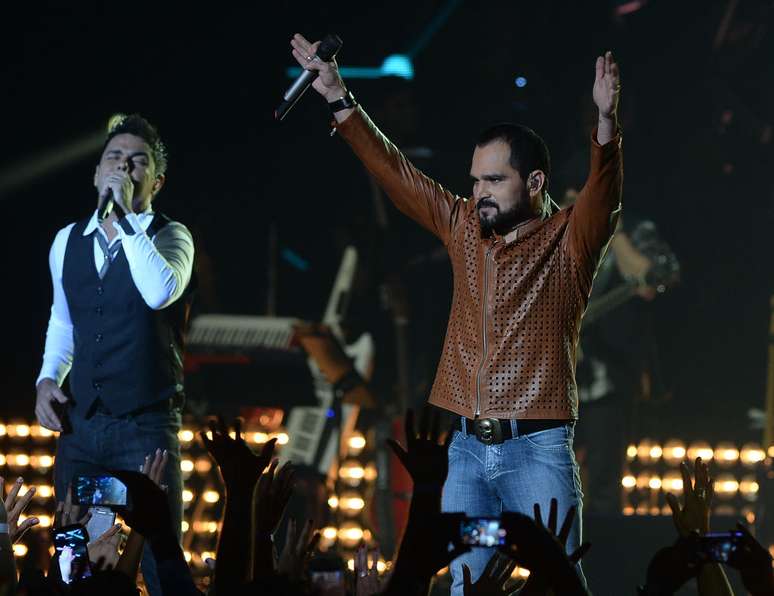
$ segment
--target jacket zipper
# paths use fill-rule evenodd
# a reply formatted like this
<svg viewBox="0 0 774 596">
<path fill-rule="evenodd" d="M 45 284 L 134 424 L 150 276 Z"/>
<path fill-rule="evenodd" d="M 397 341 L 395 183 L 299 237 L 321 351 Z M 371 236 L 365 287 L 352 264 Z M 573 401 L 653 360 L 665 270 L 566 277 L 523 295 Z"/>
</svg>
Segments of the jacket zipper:
<svg viewBox="0 0 774 596">
<path fill-rule="evenodd" d="M 477 374 L 476 385 L 476 401 L 475 418 L 480 417 L 481 395 L 481 375 L 488 355 L 487 332 L 487 313 L 488 291 L 488 283 L 490 259 L 491 254 L 497 242 L 495 242 L 488 249 L 485 256 L 484 283 L 484 289 L 482 299 L 482 330 L 483 350 L 481 360 Z"/>
</svg>

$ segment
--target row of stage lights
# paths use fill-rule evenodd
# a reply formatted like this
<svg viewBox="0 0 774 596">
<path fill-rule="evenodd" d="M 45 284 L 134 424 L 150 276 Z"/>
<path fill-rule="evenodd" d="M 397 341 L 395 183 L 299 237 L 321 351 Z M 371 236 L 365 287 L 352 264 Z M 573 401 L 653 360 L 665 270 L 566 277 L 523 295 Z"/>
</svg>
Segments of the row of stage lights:
<svg viewBox="0 0 774 596">
<path fill-rule="evenodd" d="M 738 464 L 748 467 L 753 467 L 765 460 L 767 456 L 774 458 L 774 444 L 768 448 L 768 452 L 757 443 L 748 443 L 739 448 L 728 442 L 719 443 L 714 449 L 706 441 L 696 441 L 687 446 L 684 442 L 677 440 L 671 440 L 661 445 L 648 439 L 644 439 L 637 444 L 632 444 L 627 447 L 626 455 L 628 461 L 638 460 L 645 464 L 657 462 L 661 460 L 668 464 L 678 465 L 686 459 L 692 462 L 699 456 L 704 462 L 713 461 L 721 467 L 731 467 Z"/>
</svg>

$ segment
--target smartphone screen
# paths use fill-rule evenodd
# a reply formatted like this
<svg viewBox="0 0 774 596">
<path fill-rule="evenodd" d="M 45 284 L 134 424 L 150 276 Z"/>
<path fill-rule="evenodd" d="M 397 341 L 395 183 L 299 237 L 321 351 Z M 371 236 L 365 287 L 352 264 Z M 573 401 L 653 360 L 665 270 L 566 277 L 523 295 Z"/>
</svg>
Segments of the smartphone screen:
<svg viewBox="0 0 774 596">
<path fill-rule="evenodd" d="M 127 505 L 127 490 L 125 485 L 121 481 L 114 477 L 107 475 L 101 475 L 97 476 L 76 476 L 73 483 L 75 502 L 80 505 L 112 507 L 113 506 L 123 506 Z"/>
<path fill-rule="evenodd" d="M 724 563 L 728 562 L 730 557 L 734 554 L 744 538 L 744 533 L 737 531 L 729 532 L 707 533 L 699 538 L 700 544 L 699 552 L 702 557 L 709 561 Z"/>
<path fill-rule="evenodd" d="M 90 576 L 91 572 L 87 547 L 89 535 L 84 526 L 77 524 L 60 528 L 54 531 L 54 544 L 58 554 L 60 573 L 63 581 L 68 584 Z"/>
<path fill-rule="evenodd" d="M 466 518 L 461 523 L 460 537 L 463 544 L 475 547 L 492 547 L 505 544 L 506 533 L 505 529 L 501 527 L 499 518 L 487 517 L 479 518 Z"/>
<path fill-rule="evenodd" d="M 86 528 L 88 535 L 93 541 L 100 537 L 115 524 L 116 514 L 108 508 L 104 507 L 93 506 L 88 509 L 92 516 L 87 523 Z"/>
</svg>

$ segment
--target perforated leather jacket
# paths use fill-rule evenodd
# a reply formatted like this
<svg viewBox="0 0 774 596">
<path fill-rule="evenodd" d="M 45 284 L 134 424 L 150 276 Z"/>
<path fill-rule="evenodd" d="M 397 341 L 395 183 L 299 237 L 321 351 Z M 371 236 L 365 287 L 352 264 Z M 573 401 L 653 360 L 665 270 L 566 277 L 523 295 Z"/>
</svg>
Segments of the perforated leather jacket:
<svg viewBox="0 0 774 596">
<path fill-rule="evenodd" d="M 442 354 L 429 402 L 461 416 L 526 419 L 577 419 L 576 354 L 580 325 L 596 269 L 615 228 L 610 219 L 620 207 L 623 171 L 620 134 L 601 147 L 595 140 L 596 131 L 592 134 L 590 175 L 575 204 L 544 219 L 536 218 L 523 223 L 504 236 L 482 237 L 475 201 L 456 196 L 415 168 L 358 107 L 337 129 L 397 207 L 441 239 L 449 252 L 454 278 L 453 301 Z"/>
</svg>

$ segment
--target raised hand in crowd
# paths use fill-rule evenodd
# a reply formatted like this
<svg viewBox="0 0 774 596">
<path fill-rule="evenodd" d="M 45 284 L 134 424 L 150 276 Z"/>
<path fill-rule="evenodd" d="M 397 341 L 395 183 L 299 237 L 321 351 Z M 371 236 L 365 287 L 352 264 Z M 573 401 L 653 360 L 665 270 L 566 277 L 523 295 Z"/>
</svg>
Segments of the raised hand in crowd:
<svg viewBox="0 0 774 596">
<path fill-rule="evenodd" d="M 692 476 L 687 462 L 682 462 L 680 467 L 683 483 L 683 502 L 682 507 L 675 496 L 671 494 L 666 495 L 667 502 L 672 512 L 675 527 L 679 535 L 684 538 L 693 535 L 705 535 L 710 529 L 710 516 L 712 499 L 714 495 L 714 484 L 709 472 L 709 466 L 697 457 L 694 463 L 694 475 Z M 706 562 L 698 566 L 697 577 L 699 593 L 703 596 L 733 596 L 733 592 L 721 563 Z M 692 560 L 690 569 L 694 569 Z"/>
<path fill-rule="evenodd" d="M 448 451 L 450 438 L 440 441 L 440 415 L 437 409 L 425 407 L 420 419 L 419 432 L 415 429 L 413 409 L 407 411 L 405 425 L 407 448 L 403 448 L 395 441 L 388 439 L 388 443 L 413 479 L 414 487 L 407 525 L 386 591 L 391 594 L 407 591 L 425 594 L 434 575 L 457 557 L 470 550 L 470 546 L 459 544 L 459 532 L 464 513 L 440 513 L 441 495 L 448 472 Z"/>
<path fill-rule="evenodd" d="M 14 594 L 16 591 L 17 579 L 16 568 L 12 546 L 12 540 L 9 533 L 8 521 L 9 517 L 5 502 L 0 498 L 0 524 L 6 527 L 0 527 L 0 593 L 5 594 Z M 2 498 L 2 491 L 0 495 Z"/>
<path fill-rule="evenodd" d="M 774 571 L 772 567 L 772 557 L 768 550 L 758 542 L 742 524 L 737 524 L 737 529 L 744 534 L 741 546 L 730 555 L 728 564 L 740 571 L 743 583 L 752 596 L 774 596 Z"/>
<path fill-rule="evenodd" d="M 287 525 L 286 540 L 278 560 L 278 573 L 289 577 L 293 582 L 301 582 L 304 578 L 306 564 L 314 552 L 321 537 L 320 531 L 314 531 L 313 520 L 308 520 L 299 533 L 296 519 L 290 519 Z"/>
<path fill-rule="evenodd" d="M 223 478 L 226 496 L 222 527 L 219 538 L 216 557 L 217 561 L 214 583 L 217 593 L 229 593 L 248 583 L 252 577 L 250 555 L 252 538 L 250 525 L 252 502 L 257 481 L 272 458 L 276 439 L 270 440 L 264 445 L 259 454 L 255 454 L 245 442 L 241 434 L 242 420 L 237 418 L 233 423 L 233 439 L 223 418 L 219 417 L 209 422 L 211 438 L 201 431 L 200 436 L 205 447 L 217 464 Z"/>
<path fill-rule="evenodd" d="M 371 550 L 371 562 L 369 567 L 369 551 L 366 544 L 361 544 L 358 548 L 354 558 L 355 592 L 355 596 L 373 596 L 382 592 L 382 580 L 379 575 L 378 566 L 378 562 L 380 557 L 378 549 Z"/>
<path fill-rule="evenodd" d="M 100 536 L 88 543 L 87 548 L 92 569 L 107 570 L 112 570 L 116 567 L 120 558 L 119 549 L 122 539 L 120 532 L 122 525 L 118 523 L 112 526 Z"/>
<path fill-rule="evenodd" d="M 507 596 L 515 591 L 516 586 L 510 585 L 506 588 L 507 584 L 513 584 L 510 579 L 517 562 L 501 552 L 496 552 L 491 558 L 484 569 L 483 573 L 475 583 L 472 582 L 470 568 L 466 565 L 462 564 L 464 596 Z M 523 594 L 523 590 L 518 593 Z"/>
<path fill-rule="evenodd" d="M 701 567 L 697 554 L 699 536 L 696 532 L 687 536 L 680 537 L 674 545 L 663 548 L 656 552 L 648 565 L 645 585 L 639 588 L 640 596 L 670 596 L 678 590 L 690 579 L 697 576 Z"/>
<path fill-rule="evenodd" d="M 414 486 L 412 502 L 418 497 L 438 497 L 440 510 L 440 499 L 444 483 L 448 474 L 448 452 L 451 435 L 447 436 L 445 441 L 441 442 L 440 437 L 440 414 L 437 409 L 426 406 L 423 410 L 420 420 L 419 431 L 415 430 L 415 415 L 412 409 L 407 410 L 405 418 L 406 449 L 392 439 L 387 439 L 387 443 L 413 480 Z"/>
<path fill-rule="evenodd" d="M 277 470 L 278 461 L 274 460 L 258 481 L 255 491 L 253 506 L 253 576 L 258 577 L 274 574 L 276 555 L 273 544 L 273 537 L 280 525 L 292 493 L 295 472 L 289 461 Z"/>
<path fill-rule="evenodd" d="M 149 543 L 154 556 L 163 593 L 184 596 L 201 594 L 195 587 L 182 550 L 177 540 L 176 528 L 174 526 L 166 495 L 163 489 L 147 475 L 140 472 L 121 470 L 114 470 L 110 473 L 126 485 L 131 507 L 116 508 L 129 526 L 144 537 Z"/>
<path fill-rule="evenodd" d="M 264 444 L 259 454 L 254 453 L 242 438 L 242 420 L 238 418 L 234 420 L 233 427 L 234 439 L 230 436 L 227 426 L 222 417 L 218 417 L 208 423 L 212 439 L 203 430 L 200 434 L 201 439 L 208 452 L 217 464 L 223 478 L 227 496 L 231 492 L 238 490 L 249 493 L 250 497 L 258 479 L 269 464 L 273 455 L 276 439 L 271 439 Z"/>
<path fill-rule="evenodd" d="M 29 528 L 39 524 L 39 519 L 35 517 L 26 518 L 20 525 L 17 521 L 28 506 L 36 491 L 34 486 L 29 488 L 23 495 L 19 496 L 19 493 L 24 483 L 23 477 L 18 477 L 11 487 L 8 494 L 4 500 L 4 507 L 7 514 L 8 533 L 12 543 L 18 542 Z M 0 499 L 4 493 L 4 479 L 0 476 Z"/>
<path fill-rule="evenodd" d="M 72 502 L 72 486 L 68 485 L 65 501 L 58 501 L 55 512 L 55 527 L 61 527 L 74 524 L 86 525 L 91 517 L 91 513 L 87 509 L 82 515 L 80 506 Z"/>
<path fill-rule="evenodd" d="M 514 512 L 503 512 L 501 526 L 506 529 L 507 544 L 500 549 L 515 560 L 519 566 L 524 567 L 530 571 L 530 576 L 537 575 L 532 584 L 535 589 L 534 594 L 540 594 L 536 587 L 540 586 L 552 590 L 556 593 L 570 596 L 575 595 L 584 595 L 588 593 L 576 570 L 576 563 L 587 551 L 590 545 L 584 543 L 573 554 L 573 559 L 567 556 L 564 545 L 555 533 L 555 522 L 549 521 L 549 529 L 543 525 L 542 519 L 538 522 L 522 514 Z M 559 536 L 571 529 L 566 518 Z M 571 520 L 574 519 L 574 512 L 567 512 L 572 515 Z"/>
<path fill-rule="evenodd" d="M 552 498 L 550 502 L 549 513 L 547 524 L 544 525 L 540 506 L 538 502 L 534 504 L 534 518 L 537 525 L 543 528 L 558 541 L 564 551 L 566 548 L 566 543 L 575 520 L 576 508 L 571 506 L 566 514 L 561 527 L 557 534 L 558 506 L 557 499 Z M 520 596 L 540 595 L 545 594 L 550 587 L 553 579 L 549 576 L 543 575 L 535 569 L 530 575 L 525 585 L 520 592 Z M 573 565 L 578 563 L 591 547 L 590 543 L 583 543 L 572 553 L 568 555 L 568 559 Z"/>
</svg>

